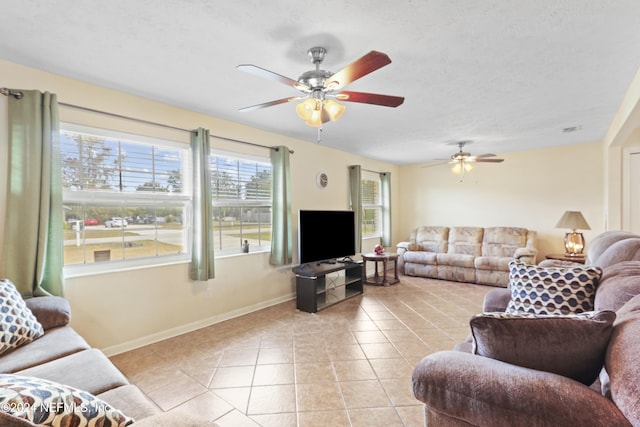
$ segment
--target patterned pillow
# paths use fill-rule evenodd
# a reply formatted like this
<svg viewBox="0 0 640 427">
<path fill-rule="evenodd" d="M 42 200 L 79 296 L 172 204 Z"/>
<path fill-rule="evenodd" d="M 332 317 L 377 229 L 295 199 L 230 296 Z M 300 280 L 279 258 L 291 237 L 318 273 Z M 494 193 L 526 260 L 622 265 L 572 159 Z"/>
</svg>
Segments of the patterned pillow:
<svg viewBox="0 0 640 427">
<path fill-rule="evenodd" d="M 3 279 L 0 282 L 0 355 L 32 341 L 44 334 L 43 328 L 27 306 L 22 297 L 13 284 L 9 280 Z"/>
<path fill-rule="evenodd" d="M 508 363 L 533 369 L 555 373 L 575 380 L 590 386 L 597 378 L 603 366 L 616 314 L 613 310 L 569 315 L 550 315 L 490 313 L 474 316 L 470 321 L 473 339 L 473 353 Z"/>
<path fill-rule="evenodd" d="M 29 421 L 34 424 L 48 426 L 88 426 L 121 427 L 133 424 L 134 420 L 126 416 L 100 399 L 86 392 L 67 386 L 38 378 L 8 374 L 0 374 L 0 407 L 3 412 Z"/>
<path fill-rule="evenodd" d="M 555 314 L 562 315 L 585 312 L 593 310 L 595 293 L 602 271 L 599 267 L 571 267 L 567 268 L 551 267 L 544 268 L 539 266 L 526 264 L 520 261 L 510 261 L 509 286 L 511 290 L 511 299 L 505 312 L 512 313 Z"/>
</svg>

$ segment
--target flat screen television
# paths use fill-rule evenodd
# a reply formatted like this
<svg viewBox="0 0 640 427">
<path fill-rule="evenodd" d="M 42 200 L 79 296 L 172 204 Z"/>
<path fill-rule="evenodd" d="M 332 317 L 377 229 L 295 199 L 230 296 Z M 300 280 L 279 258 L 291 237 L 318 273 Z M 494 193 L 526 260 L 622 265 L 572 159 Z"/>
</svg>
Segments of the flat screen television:
<svg viewBox="0 0 640 427">
<path fill-rule="evenodd" d="M 334 262 L 338 259 L 355 255 L 355 217 L 353 211 L 343 210 L 299 210 L 298 221 L 299 230 L 298 237 L 299 259 L 301 264 L 316 262 Z"/>
</svg>

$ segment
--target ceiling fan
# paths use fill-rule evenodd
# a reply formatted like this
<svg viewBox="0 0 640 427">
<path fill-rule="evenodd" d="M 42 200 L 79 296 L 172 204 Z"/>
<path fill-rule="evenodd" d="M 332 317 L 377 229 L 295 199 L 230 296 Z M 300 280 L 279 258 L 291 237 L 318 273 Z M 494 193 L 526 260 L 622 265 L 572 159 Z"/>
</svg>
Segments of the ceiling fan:
<svg viewBox="0 0 640 427">
<path fill-rule="evenodd" d="M 336 73 L 320 69 L 320 65 L 323 61 L 327 51 L 322 47 L 313 47 L 307 52 L 316 69 L 304 72 L 297 81 L 257 66 L 249 64 L 244 64 L 237 66 L 240 70 L 290 86 L 302 92 L 301 96 L 290 97 L 263 103 L 243 108 L 238 111 L 247 112 L 303 99 L 305 100 L 296 106 L 296 112 L 309 126 L 320 127 L 329 120 L 336 121 L 341 117 L 345 110 L 345 106 L 335 101 L 354 102 L 390 107 L 396 107 L 404 103 L 404 97 L 393 96 L 361 92 L 343 91 L 342 88 L 358 79 L 391 63 L 389 57 L 382 52 L 372 51 L 348 65 Z"/>
<path fill-rule="evenodd" d="M 450 160 L 446 163 L 453 165 L 452 170 L 454 173 L 464 175 L 465 172 L 470 172 L 473 168 L 473 163 L 501 163 L 505 159 L 493 158 L 497 155 L 490 153 L 472 156 L 469 152 L 463 151 L 464 146 L 472 143 L 472 141 L 460 141 L 456 143 L 459 148 L 459 151 L 450 156 Z M 426 167 L 442 165 L 444 163 L 437 163 Z"/>
</svg>

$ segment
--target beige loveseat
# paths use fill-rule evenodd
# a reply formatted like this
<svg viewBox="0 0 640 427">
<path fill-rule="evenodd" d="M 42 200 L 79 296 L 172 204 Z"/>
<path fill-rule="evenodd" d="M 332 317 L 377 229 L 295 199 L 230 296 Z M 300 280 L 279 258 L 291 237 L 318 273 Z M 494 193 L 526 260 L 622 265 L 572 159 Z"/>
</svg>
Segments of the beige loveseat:
<svg viewBox="0 0 640 427">
<path fill-rule="evenodd" d="M 514 259 L 519 259 L 524 262 L 535 263 L 537 252 L 537 232 L 523 228 L 511 227 L 463 227 L 423 226 L 412 230 L 408 241 L 397 244 L 398 262 L 398 269 L 406 275 L 506 287 L 509 279 L 509 262 Z"/>
<path fill-rule="evenodd" d="M 64 298 L 53 296 L 33 297 L 25 300 L 11 295 L 6 289 L 15 290 L 12 284 L 5 279 L 0 279 L 0 313 L 6 316 L 0 316 L 0 344 L 6 344 L 9 329 L 6 314 L 16 306 L 22 313 L 27 312 L 38 322 L 30 322 L 29 329 L 34 324 L 41 324 L 44 334 L 13 349 L 9 349 L 0 355 L 0 426 L 18 427 L 39 425 L 25 419 L 15 412 L 37 410 L 39 418 L 47 418 L 49 423 L 54 412 L 64 412 L 67 417 L 60 425 L 85 425 L 72 412 L 87 415 L 92 405 L 101 413 L 95 417 L 101 417 L 106 410 L 110 414 L 119 412 L 127 418 L 119 425 L 154 426 L 214 426 L 213 422 L 193 418 L 188 414 L 164 413 L 119 371 L 100 350 L 93 348 L 68 324 L 70 320 L 70 306 Z M 94 419 L 92 425 L 115 425 Z M 26 324 L 23 316 L 19 323 Z M 53 386 L 56 394 L 50 395 Z"/>
<path fill-rule="evenodd" d="M 552 427 L 559 426 L 640 426 L 640 333 L 640 237 L 624 232 L 607 232 L 595 238 L 590 246 L 587 263 L 602 272 L 595 293 L 593 311 L 602 313 L 616 312 L 615 322 L 602 331 L 608 332 L 597 364 L 593 366 L 596 378 L 600 367 L 604 366 L 597 380 L 590 384 L 550 370 L 533 369 L 525 364 L 511 363 L 494 358 L 472 354 L 474 336 L 456 346 L 455 351 L 441 351 L 425 357 L 415 368 L 412 378 L 415 397 L 426 404 L 425 421 L 430 427 L 473 426 L 499 427 L 526 426 Z M 586 365 L 576 361 L 575 355 L 585 354 L 596 351 L 593 347 L 598 340 L 597 334 L 583 336 L 576 333 L 575 326 L 559 328 L 544 327 L 542 338 L 547 345 L 530 335 L 536 328 L 520 323 L 518 329 L 493 328 L 497 335 L 495 343 L 500 343 L 508 352 L 518 348 L 514 343 L 529 345 L 527 356 L 552 359 L 554 368 L 564 363 L 582 369 Z M 493 289 L 486 296 L 483 309 L 485 313 L 505 311 L 512 297 L 510 289 Z M 555 262 L 556 266 L 535 268 L 558 270 L 585 266 Z M 531 320 L 547 322 L 555 320 L 547 318 Z"/>
</svg>

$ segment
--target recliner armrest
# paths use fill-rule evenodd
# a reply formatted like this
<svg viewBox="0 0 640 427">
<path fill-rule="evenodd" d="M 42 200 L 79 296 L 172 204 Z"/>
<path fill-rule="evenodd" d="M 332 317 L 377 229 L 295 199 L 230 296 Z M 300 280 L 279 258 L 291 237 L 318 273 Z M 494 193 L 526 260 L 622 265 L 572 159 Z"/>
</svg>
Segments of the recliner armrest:
<svg viewBox="0 0 640 427">
<path fill-rule="evenodd" d="M 70 306 L 67 300 L 61 297 L 55 296 L 39 296 L 25 299 L 25 303 L 43 327 L 44 330 L 46 330 L 61 326 L 65 326 L 69 323 L 71 316 L 71 311 Z"/>
<path fill-rule="evenodd" d="M 495 288 L 497 289 L 492 289 L 486 293 L 483 302 L 483 312 L 504 312 L 511 298 L 511 290 L 504 288 Z"/>
<path fill-rule="evenodd" d="M 406 241 L 401 242 L 397 243 L 396 247 L 399 249 L 403 249 L 408 250 L 412 242 Z"/>
<path fill-rule="evenodd" d="M 519 248 L 515 250 L 514 257 L 515 259 L 520 260 L 527 263 L 534 264 L 536 260 L 537 252 L 539 252 L 535 249 L 523 247 L 524 248 Z"/>
<path fill-rule="evenodd" d="M 414 396 L 427 405 L 427 410 L 448 418 L 462 421 L 474 426 L 488 426 L 497 427 L 534 425 L 539 426 L 569 426 L 588 425 L 631 426 L 629 422 L 612 402 L 588 387 L 574 380 L 551 373 L 529 369 L 472 354 L 453 351 L 443 351 L 426 356 L 415 368 L 412 377 Z"/>
</svg>

